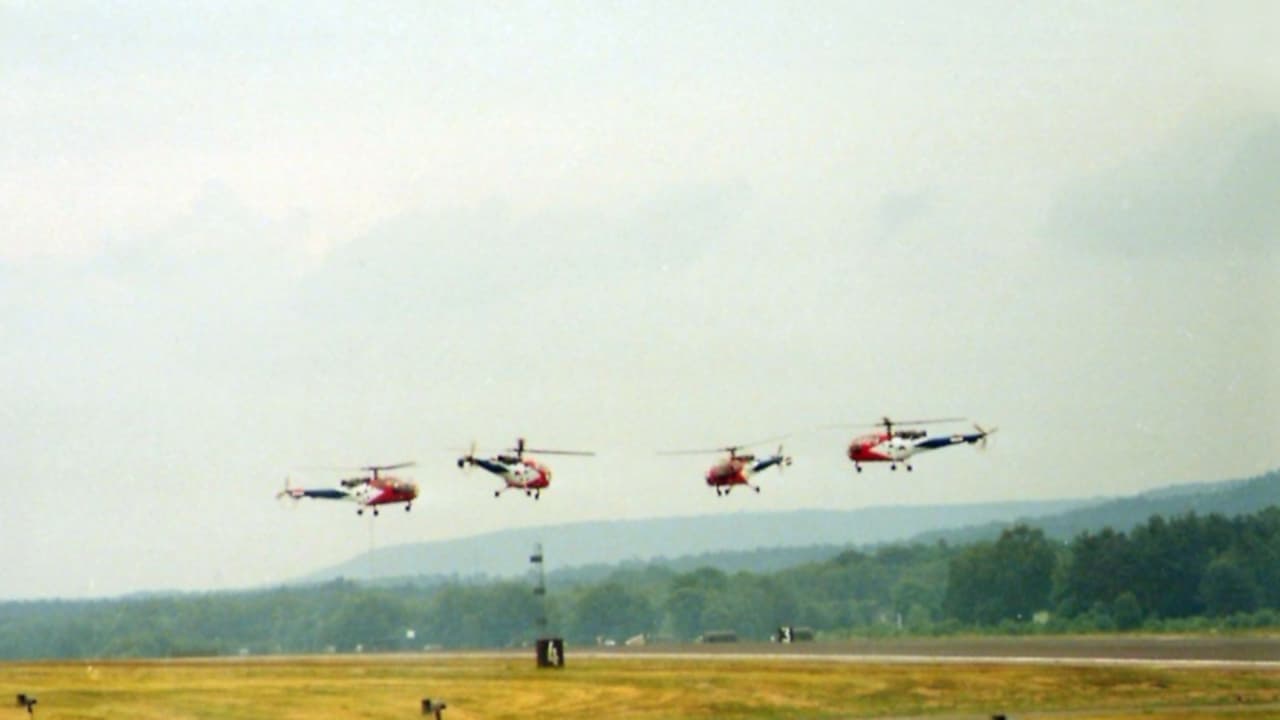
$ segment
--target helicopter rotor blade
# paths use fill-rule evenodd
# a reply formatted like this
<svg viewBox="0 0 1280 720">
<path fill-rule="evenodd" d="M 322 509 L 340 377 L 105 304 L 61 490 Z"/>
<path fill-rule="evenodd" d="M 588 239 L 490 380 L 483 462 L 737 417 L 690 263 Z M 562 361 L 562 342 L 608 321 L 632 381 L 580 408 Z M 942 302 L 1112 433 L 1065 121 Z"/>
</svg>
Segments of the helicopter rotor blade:
<svg viewBox="0 0 1280 720">
<path fill-rule="evenodd" d="M 963 422 L 967 418 L 959 417 L 927 418 L 923 419 L 895 420 L 887 417 L 883 417 L 879 422 L 867 424 L 863 427 L 883 427 L 887 425 L 897 426 L 952 422 Z"/>
<path fill-rule="evenodd" d="M 882 427 L 887 425 L 896 426 L 951 422 L 964 422 L 967 418 L 959 417 L 927 418 L 923 419 L 896 420 L 886 416 L 875 422 L 865 423 L 839 423 L 823 425 L 818 429 L 840 429 Z"/>
<path fill-rule="evenodd" d="M 706 454 L 726 452 L 736 455 L 738 451 L 755 446 L 787 439 L 789 435 L 776 436 L 751 442 L 713 448 L 701 449 L 687 449 L 668 451 L 658 451 L 657 455 L 683 455 Z"/>
<path fill-rule="evenodd" d="M 524 452 L 528 453 L 546 455 L 588 456 L 594 456 L 595 452 L 589 451 L 559 450 L 547 449 L 525 448 Z"/>
<path fill-rule="evenodd" d="M 667 456 L 714 454 L 727 452 L 735 456 L 738 451 L 743 449 L 747 446 L 741 445 L 723 446 L 722 447 L 699 449 L 687 449 L 668 451 L 657 451 L 656 455 Z"/>
<path fill-rule="evenodd" d="M 386 471 L 415 466 L 417 462 L 411 461 L 397 463 L 386 465 L 374 465 L 364 466 L 359 469 L 371 472 L 377 472 Z"/>
<path fill-rule="evenodd" d="M 378 472 L 399 469 L 416 465 L 415 460 L 385 465 L 346 466 L 332 465 L 297 466 L 296 470 L 328 472 L 351 472 L 355 471 Z"/>
<path fill-rule="evenodd" d="M 518 437 L 515 446 L 507 449 L 507 451 L 515 453 L 518 459 L 526 453 L 532 454 L 553 455 L 592 456 L 596 453 L 592 451 L 564 450 L 541 448 L 534 448 L 528 447 L 525 437 Z"/>
</svg>

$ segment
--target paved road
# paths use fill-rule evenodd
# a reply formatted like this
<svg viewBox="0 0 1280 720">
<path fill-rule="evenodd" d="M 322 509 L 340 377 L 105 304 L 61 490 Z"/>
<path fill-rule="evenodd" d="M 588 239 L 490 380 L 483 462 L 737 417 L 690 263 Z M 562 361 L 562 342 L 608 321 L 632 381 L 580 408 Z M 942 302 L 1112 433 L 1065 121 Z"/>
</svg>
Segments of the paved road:
<svg viewBox="0 0 1280 720">
<path fill-rule="evenodd" d="M 628 657 L 660 656 L 747 657 L 765 655 L 790 658 L 877 662 L 1000 662 L 1090 664 L 1157 664 L 1166 665 L 1280 667 L 1280 637 L 1087 637 L 1055 638 L 1002 637 L 998 638 L 893 639 L 792 644 L 786 645 L 772 643 L 662 644 L 639 647 L 570 647 L 566 653 L 571 656 Z"/>
</svg>

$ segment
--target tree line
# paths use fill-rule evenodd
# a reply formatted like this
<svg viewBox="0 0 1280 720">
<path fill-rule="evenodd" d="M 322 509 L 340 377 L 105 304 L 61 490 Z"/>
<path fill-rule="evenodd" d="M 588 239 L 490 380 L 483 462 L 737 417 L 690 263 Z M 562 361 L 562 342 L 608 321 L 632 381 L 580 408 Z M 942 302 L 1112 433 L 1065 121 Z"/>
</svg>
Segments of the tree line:
<svg viewBox="0 0 1280 720">
<path fill-rule="evenodd" d="M 529 643 L 535 636 L 535 618 L 546 616 L 548 630 L 578 644 L 634 637 L 688 641 L 712 630 L 731 630 L 744 640 L 766 640 L 780 625 L 807 626 L 828 637 L 892 633 L 939 634 L 962 632 L 1054 632 L 1266 626 L 1280 625 L 1280 508 L 1272 507 L 1252 515 L 1154 517 L 1129 531 L 1082 532 L 1068 542 L 1052 541 L 1039 529 L 1023 524 L 1004 530 L 996 540 L 955 546 L 940 542 L 844 551 L 832 558 L 768 573 L 727 572 L 707 567 L 681 573 L 659 564 L 618 569 L 603 578 L 552 589 L 547 596 L 534 595 L 531 582 L 513 580 L 370 586 L 344 580 L 308 587 L 111 600 L 13 602 L 0 604 L 0 658 L 165 657 L 215 655 L 420 650 L 424 648 L 505 647 Z"/>
</svg>

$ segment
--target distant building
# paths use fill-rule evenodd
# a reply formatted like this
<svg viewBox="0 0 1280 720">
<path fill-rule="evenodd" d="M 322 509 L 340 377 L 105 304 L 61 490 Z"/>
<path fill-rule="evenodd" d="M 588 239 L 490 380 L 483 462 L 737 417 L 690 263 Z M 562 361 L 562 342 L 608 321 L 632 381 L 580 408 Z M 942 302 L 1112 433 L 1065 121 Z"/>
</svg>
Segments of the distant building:
<svg viewBox="0 0 1280 720">
<path fill-rule="evenodd" d="M 774 642 L 784 643 L 807 642 L 815 641 L 815 632 L 812 628 L 804 626 L 780 626 L 772 638 Z"/>
</svg>

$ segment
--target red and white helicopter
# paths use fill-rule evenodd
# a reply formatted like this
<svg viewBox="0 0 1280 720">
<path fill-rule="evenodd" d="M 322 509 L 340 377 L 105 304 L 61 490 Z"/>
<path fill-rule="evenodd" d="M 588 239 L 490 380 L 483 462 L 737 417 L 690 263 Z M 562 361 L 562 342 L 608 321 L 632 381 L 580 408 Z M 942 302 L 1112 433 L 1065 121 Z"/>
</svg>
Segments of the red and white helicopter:
<svg viewBox="0 0 1280 720">
<path fill-rule="evenodd" d="M 413 466 L 413 461 L 388 465 L 359 467 L 371 475 L 340 479 L 341 488 L 309 489 L 293 487 L 288 479 L 285 488 L 277 494 L 277 498 L 289 497 L 295 500 L 308 498 L 351 501 L 357 503 L 357 515 L 363 515 L 365 508 L 371 508 L 373 516 L 379 515 L 379 506 L 400 503 L 404 503 L 406 512 L 410 511 L 413 501 L 418 497 L 418 486 L 415 482 L 381 474 L 387 471 Z"/>
<path fill-rule="evenodd" d="M 917 426 L 928 423 L 963 422 L 964 418 L 941 418 L 922 420 L 895 421 L 883 416 L 880 422 L 867 426 L 883 428 L 879 431 L 855 437 L 850 443 L 846 455 L 854 462 L 857 473 L 862 471 L 861 463 L 888 462 L 891 470 L 896 470 L 898 463 L 902 463 L 909 472 L 913 469 L 909 459 L 919 453 L 962 444 L 977 444 L 981 448 L 985 448 L 988 436 L 996 432 L 997 428 L 986 429 L 974 423 L 975 432 L 930 436 L 923 428 L 902 426 Z"/>
<path fill-rule="evenodd" d="M 500 497 L 502 493 L 508 490 L 523 490 L 526 495 L 539 500 L 541 490 L 548 488 L 552 478 L 552 472 L 549 467 L 525 455 L 526 452 L 547 455 L 593 456 L 595 452 L 527 448 L 525 438 L 517 438 L 515 447 L 506 450 L 490 458 L 478 457 L 474 443 L 464 456 L 457 459 L 457 467 L 462 468 L 478 466 L 503 480 L 505 486 L 494 492 L 494 498 Z"/>
<path fill-rule="evenodd" d="M 761 488 L 751 482 L 751 478 L 761 472 L 775 466 L 781 469 L 792 464 L 792 458 L 784 454 L 782 444 L 778 446 L 776 454 L 756 457 L 753 453 L 739 453 L 741 449 L 771 441 L 765 440 L 751 443 L 704 450 L 689 450 L 669 451 L 658 453 L 664 455 L 701 454 L 727 452 L 728 456 L 708 469 L 705 475 L 706 484 L 714 488 L 718 496 L 728 496 L 735 486 L 746 486 L 759 493 Z"/>
</svg>

